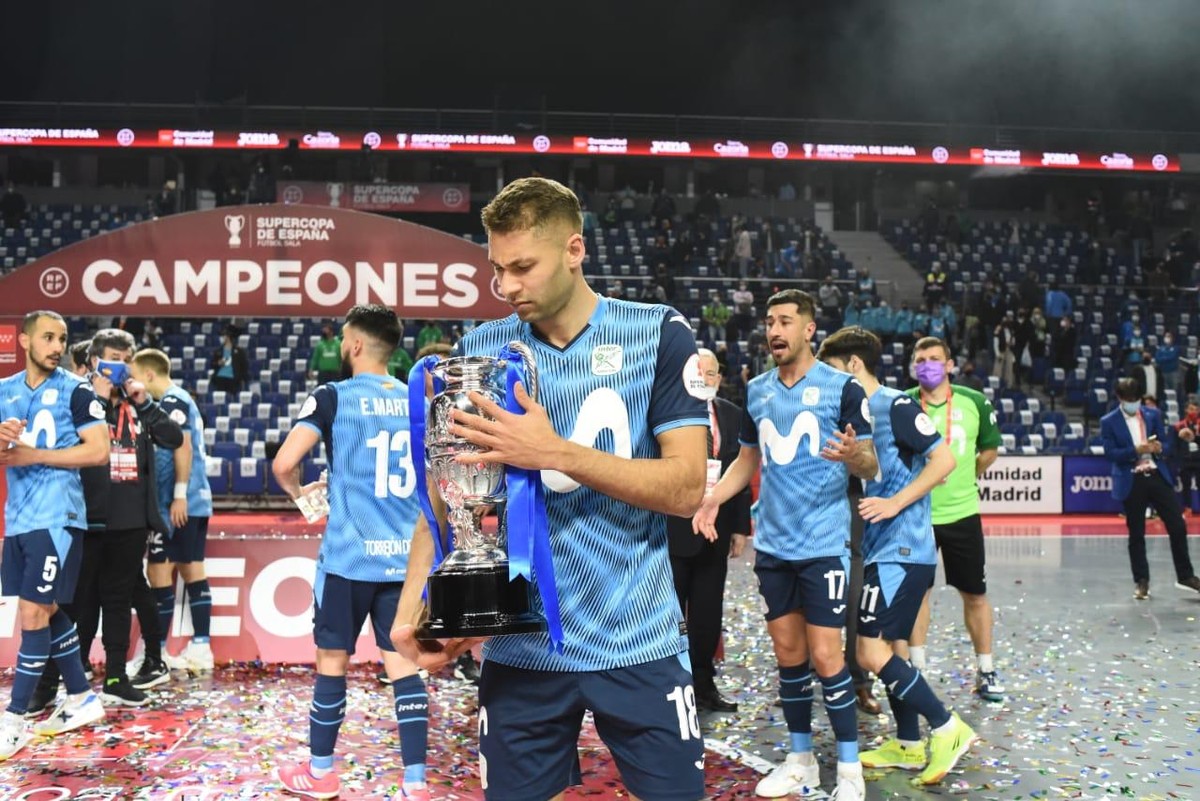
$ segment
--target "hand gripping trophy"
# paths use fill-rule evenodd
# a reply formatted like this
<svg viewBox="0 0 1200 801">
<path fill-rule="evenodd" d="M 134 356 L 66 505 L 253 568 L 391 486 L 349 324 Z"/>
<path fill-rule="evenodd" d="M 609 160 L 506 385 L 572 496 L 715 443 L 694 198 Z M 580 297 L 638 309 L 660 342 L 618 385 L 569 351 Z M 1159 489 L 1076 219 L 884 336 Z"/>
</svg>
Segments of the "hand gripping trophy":
<svg viewBox="0 0 1200 801">
<path fill-rule="evenodd" d="M 428 429 L 420 405 L 413 403 L 412 422 L 413 459 L 418 493 L 435 539 L 435 569 L 428 579 L 428 620 L 420 635 L 429 638 L 485 637 L 534 632 L 550 628 L 553 642 L 561 642 L 561 636 L 540 473 L 468 460 L 480 448 L 451 433 L 454 409 L 471 414 L 483 413 L 470 401 L 469 392 L 478 392 L 511 411 L 519 410 L 511 389 L 520 380 L 535 401 L 538 393 L 537 371 L 532 352 L 523 343 L 513 342 L 497 357 L 455 357 L 438 362 L 434 356 L 417 363 L 410 374 L 409 387 L 424 387 L 426 370 L 433 372 L 435 394 L 428 410 Z M 429 505 L 425 469 L 447 508 L 449 536 L 445 537 Z M 499 509 L 501 522 L 498 533 L 483 532 L 482 517 L 494 507 Z M 533 578 L 547 613 L 545 618 L 531 609 L 529 579 Z"/>
</svg>

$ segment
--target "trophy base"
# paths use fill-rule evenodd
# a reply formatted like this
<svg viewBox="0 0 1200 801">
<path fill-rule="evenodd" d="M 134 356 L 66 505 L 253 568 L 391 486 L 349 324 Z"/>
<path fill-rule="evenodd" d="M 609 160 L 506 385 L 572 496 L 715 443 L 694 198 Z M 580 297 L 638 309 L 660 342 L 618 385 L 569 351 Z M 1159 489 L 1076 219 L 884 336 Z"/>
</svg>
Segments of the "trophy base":
<svg viewBox="0 0 1200 801">
<path fill-rule="evenodd" d="M 430 575 L 427 586 L 429 619 L 419 634 L 421 638 L 443 639 L 466 637 L 489 637 L 538 632 L 547 629 L 545 620 L 530 609 L 529 583 L 520 577 L 510 582 L 507 562 L 472 570 L 440 570 Z"/>
</svg>

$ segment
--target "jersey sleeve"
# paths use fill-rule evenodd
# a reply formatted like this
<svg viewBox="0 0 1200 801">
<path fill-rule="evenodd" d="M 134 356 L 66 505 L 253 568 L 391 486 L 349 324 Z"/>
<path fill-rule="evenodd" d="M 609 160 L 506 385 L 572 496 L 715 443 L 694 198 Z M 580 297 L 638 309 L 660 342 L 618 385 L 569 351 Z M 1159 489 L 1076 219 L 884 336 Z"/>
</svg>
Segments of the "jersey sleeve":
<svg viewBox="0 0 1200 801">
<path fill-rule="evenodd" d="M 185 434 L 190 433 L 188 416 L 189 414 L 189 409 L 186 401 L 179 397 L 174 395 L 165 395 L 159 403 L 160 407 L 170 420 L 183 429 Z"/>
<path fill-rule="evenodd" d="M 106 423 L 106 405 L 95 393 L 90 384 L 80 382 L 72 392 L 70 402 L 72 418 L 77 431 L 81 432 L 95 425 Z"/>
<path fill-rule="evenodd" d="M 700 368 L 694 333 L 687 319 L 673 309 L 667 309 L 661 326 L 655 378 L 651 394 L 648 422 L 655 436 L 675 428 L 695 425 L 708 426 L 707 404 L 702 398 L 704 382 Z"/>
<path fill-rule="evenodd" d="M 926 456 L 933 451 L 942 440 L 933 421 L 919 406 L 906 396 L 902 396 L 894 401 L 890 409 L 891 423 L 894 437 L 897 444 L 909 452 Z"/>
<path fill-rule="evenodd" d="M 995 449 L 1001 445 L 1002 441 L 1001 433 L 997 423 L 997 417 L 994 407 L 987 397 L 980 393 L 971 395 L 978 409 L 979 425 L 976 446 L 979 451 Z"/>
<path fill-rule="evenodd" d="M 743 408 L 739 433 L 739 440 L 740 444 L 750 447 L 758 447 L 759 443 L 759 438 L 756 424 L 750 413 L 748 404 Z"/>
<path fill-rule="evenodd" d="M 840 431 L 844 431 L 847 424 L 853 426 L 857 439 L 872 439 L 873 437 L 867 398 L 864 388 L 857 380 L 852 379 L 843 384 L 838 427 Z"/>
<path fill-rule="evenodd" d="M 333 386 L 328 384 L 317 387 L 304 403 L 299 411 L 295 426 L 303 425 L 313 429 L 324 439 L 331 434 L 334 419 L 337 407 L 337 393 Z"/>
</svg>

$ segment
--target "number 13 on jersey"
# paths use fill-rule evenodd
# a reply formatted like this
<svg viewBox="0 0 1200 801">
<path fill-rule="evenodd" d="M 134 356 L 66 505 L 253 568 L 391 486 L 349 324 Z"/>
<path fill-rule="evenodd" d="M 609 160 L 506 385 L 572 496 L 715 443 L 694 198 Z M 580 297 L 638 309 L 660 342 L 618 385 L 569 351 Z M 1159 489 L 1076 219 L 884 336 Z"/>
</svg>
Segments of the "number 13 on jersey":
<svg viewBox="0 0 1200 801">
<path fill-rule="evenodd" d="M 410 443 L 410 432 L 406 430 L 390 433 L 382 429 L 374 436 L 366 440 L 366 445 L 374 454 L 374 494 L 376 498 L 397 497 L 403 498 L 410 496 L 415 488 L 415 475 L 412 468 Z M 399 473 L 391 472 L 394 466 Z"/>
</svg>

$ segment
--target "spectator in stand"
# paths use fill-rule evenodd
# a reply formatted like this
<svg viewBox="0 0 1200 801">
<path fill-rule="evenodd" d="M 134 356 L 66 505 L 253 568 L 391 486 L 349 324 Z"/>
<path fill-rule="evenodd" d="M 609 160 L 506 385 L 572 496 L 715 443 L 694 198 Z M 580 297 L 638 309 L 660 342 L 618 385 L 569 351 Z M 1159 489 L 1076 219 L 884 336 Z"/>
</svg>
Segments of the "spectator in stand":
<svg viewBox="0 0 1200 801">
<path fill-rule="evenodd" d="M 975 372 L 975 365 L 973 361 L 968 360 L 963 362 L 956 377 L 952 383 L 970 388 L 978 392 L 983 392 L 985 385 L 985 381 Z"/>
<path fill-rule="evenodd" d="M 896 313 L 889 305 L 885 299 L 879 299 L 876 311 L 876 326 L 875 333 L 880 337 L 883 342 L 890 342 L 895 338 L 896 318 Z"/>
<path fill-rule="evenodd" d="M 1038 280 L 1036 272 L 1022 263 L 1018 269 L 1023 274 L 1017 290 L 1018 301 L 1023 305 L 1031 309 L 1043 307 L 1047 294 L 1042 288 Z"/>
<path fill-rule="evenodd" d="M 667 299 L 665 291 L 662 286 L 655 281 L 650 281 L 643 284 L 639 299 L 642 303 L 654 303 L 665 304 Z"/>
<path fill-rule="evenodd" d="M 750 234 L 746 227 L 742 226 L 734 233 L 732 255 L 737 267 L 737 275 L 744 279 L 749 277 L 750 269 L 753 259 L 753 245 Z"/>
<path fill-rule="evenodd" d="M 863 314 L 865 310 L 862 306 L 862 301 L 860 301 L 857 295 L 851 294 L 848 299 L 843 312 L 843 327 L 862 325 Z"/>
<path fill-rule="evenodd" d="M 1145 341 L 1140 324 L 1135 324 L 1132 330 L 1123 355 L 1123 360 L 1125 364 L 1131 367 L 1137 365 L 1143 361 L 1143 352 L 1146 347 Z"/>
<path fill-rule="evenodd" d="M 663 289 L 667 302 L 673 302 L 676 294 L 674 278 L 671 273 L 667 263 L 660 262 L 656 265 L 654 279 Z"/>
<path fill-rule="evenodd" d="M 709 302 L 701 309 L 701 319 L 705 324 L 705 339 L 710 345 L 727 338 L 726 329 L 732 315 L 730 309 L 721 299 L 719 290 L 714 288 L 710 290 Z"/>
<path fill-rule="evenodd" d="M 1058 287 L 1057 279 L 1051 278 L 1048 285 L 1044 303 L 1044 312 L 1048 326 L 1052 329 L 1058 325 L 1058 321 L 1065 317 L 1070 316 L 1073 312 L 1073 304 L 1069 296 Z"/>
<path fill-rule="evenodd" d="M 854 324 L 867 330 L 874 330 L 876 323 L 876 309 L 870 297 L 861 297 L 863 298 L 852 297 L 851 302 L 856 302 L 858 306 L 858 317 Z M 851 325 L 845 318 L 844 311 L 842 323 L 843 327 Z"/>
<path fill-rule="evenodd" d="M 175 213 L 179 210 L 178 205 L 178 195 L 176 189 L 176 182 L 173 180 L 166 180 L 159 192 L 155 197 L 153 203 L 153 209 L 156 217 L 164 217 Z"/>
<path fill-rule="evenodd" d="M 926 306 L 931 312 L 942 305 L 948 278 L 940 262 L 934 262 L 926 276 L 923 292 L 923 296 Z"/>
<path fill-rule="evenodd" d="M 322 325 L 320 338 L 313 349 L 308 365 L 310 377 L 315 377 L 319 384 L 326 384 L 340 379 L 342 371 L 341 340 L 335 334 L 333 325 L 328 322 Z"/>
<path fill-rule="evenodd" d="M 211 372 L 210 383 L 211 389 L 235 394 L 241 391 L 249 377 L 249 363 L 245 349 L 238 344 L 240 329 L 229 323 L 225 328 L 222 335 L 222 346 L 213 351 L 210 357 L 209 366 Z"/>
<path fill-rule="evenodd" d="M 428 345 L 444 341 L 446 335 L 436 321 L 426 320 L 423 325 L 417 336 L 416 345 L 418 351 L 424 348 Z"/>
<path fill-rule="evenodd" d="M 934 308 L 926 317 L 923 328 L 930 335 L 946 342 L 948 347 L 952 347 L 950 340 L 950 336 L 951 330 L 941 312 L 945 305 Z"/>
<path fill-rule="evenodd" d="M 720 216 L 720 204 L 715 194 L 712 189 L 707 189 L 697 201 L 694 206 L 694 210 L 695 214 L 702 218 L 709 220 L 717 220 Z"/>
<path fill-rule="evenodd" d="M 654 227 L 659 228 L 662 220 L 669 220 L 673 218 L 676 212 L 676 205 L 674 200 L 664 187 L 660 191 L 655 197 L 651 206 L 651 220 Z"/>
<path fill-rule="evenodd" d="M 1013 351 L 1015 363 L 1014 370 L 1017 387 L 1029 383 L 1032 363 L 1032 358 L 1028 350 L 1033 337 L 1033 327 L 1028 312 L 1023 306 L 1017 309 L 1016 321 L 1013 330 Z"/>
<path fill-rule="evenodd" d="M 871 297 L 877 297 L 877 287 L 874 279 L 870 274 L 870 270 L 864 266 L 858 273 L 857 284 L 858 294 Z"/>
<path fill-rule="evenodd" d="M 748 287 L 747 281 L 739 281 L 738 287 L 731 295 L 733 306 L 733 315 L 731 321 L 737 332 L 737 336 L 729 339 L 739 340 L 745 337 L 754 327 L 754 294 Z"/>
<path fill-rule="evenodd" d="M 17 228 L 24 222 L 27 210 L 26 200 L 22 194 L 17 191 L 13 183 L 9 182 L 6 187 L 4 194 L 0 198 L 0 215 L 5 227 Z"/>
<path fill-rule="evenodd" d="M 803 258 L 798 241 L 792 240 L 780 253 L 776 268 L 776 274 L 781 277 L 790 278 L 796 278 L 803 271 Z"/>
<path fill-rule="evenodd" d="M 820 327 L 831 331 L 841 327 L 841 310 L 843 303 L 843 297 L 841 291 L 831 277 L 826 279 L 818 291 L 818 297 L 822 319 Z"/>
<path fill-rule="evenodd" d="M 1137 383 L 1139 394 L 1142 398 L 1153 398 L 1156 408 L 1162 408 L 1165 402 L 1165 393 L 1166 385 L 1160 369 L 1155 362 L 1151 353 L 1147 350 L 1140 353 L 1141 361 L 1130 369 L 1129 374 Z"/>
<path fill-rule="evenodd" d="M 952 349 L 958 341 L 958 321 L 957 314 L 952 303 L 945 299 L 939 309 L 939 313 L 944 323 L 945 337 L 943 338 Z"/>
<path fill-rule="evenodd" d="M 1135 289 L 1130 289 L 1126 300 L 1122 305 L 1120 313 L 1123 320 L 1131 320 L 1136 317 L 1139 317 L 1145 313 L 1141 299 Z"/>
<path fill-rule="evenodd" d="M 1015 343 L 1014 321 L 1011 310 L 993 330 L 992 347 L 994 361 L 992 375 L 1000 378 L 1003 385 L 1007 387 L 1014 387 Z"/>
<path fill-rule="evenodd" d="M 606 207 L 601 219 L 605 228 L 616 228 L 620 222 L 620 216 L 618 203 L 615 196 L 609 196 Z"/>
<path fill-rule="evenodd" d="M 1047 338 L 1048 324 L 1041 308 L 1035 306 L 1031 309 L 1030 322 L 1032 329 L 1032 337 L 1029 342 L 1029 352 L 1031 360 L 1035 365 L 1039 359 L 1045 359 L 1047 352 Z"/>
<path fill-rule="evenodd" d="M 1007 247 L 1007 253 L 1010 263 L 1019 263 L 1021 254 L 1021 239 L 1020 226 L 1015 219 L 1010 221 L 1008 228 Z"/>
<path fill-rule="evenodd" d="M 1072 316 L 1062 318 L 1053 340 L 1054 350 L 1054 366 L 1064 370 L 1074 369 L 1076 362 L 1075 356 L 1077 340 L 1077 331 L 1074 326 L 1074 320 Z"/>
<path fill-rule="evenodd" d="M 1160 370 L 1164 388 L 1175 390 L 1179 399 L 1185 395 L 1181 386 L 1180 356 L 1178 347 L 1175 343 L 1173 332 L 1168 331 L 1164 335 L 1159 345 L 1154 352 L 1154 361 Z"/>
<path fill-rule="evenodd" d="M 1165 303 L 1168 299 L 1172 285 L 1171 278 L 1163 262 L 1159 262 L 1154 268 L 1147 279 L 1147 283 L 1149 287 L 1151 296 L 1154 300 L 1160 303 Z"/>
<path fill-rule="evenodd" d="M 583 218 L 583 232 L 586 238 L 590 238 L 593 233 L 599 225 L 599 220 L 596 214 L 589 207 L 584 206 L 582 210 Z"/>
<path fill-rule="evenodd" d="M 894 335 L 895 340 L 903 342 L 911 338 L 914 324 L 914 315 L 907 301 L 902 301 L 898 310 L 895 315 L 894 324 L 895 328 Z"/>
<path fill-rule="evenodd" d="M 1187 401 L 1184 417 L 1176 423 L 1174 427 L 1180 446 L 1177 452 L 1180 460 L 1179 476 L 1183 494 L 1183 505 L 1194 515 L 1200 514 L 1200 405 L 1194 397 Z"/>
<path fill-rule="evenodd" d="M 253 204 L 266 204 L 276 202 L 276 183 L 274 177 L 268 172 L 264 160 L 260 158 L 256 163 L 248 183 L 247 194 L 248 201 Z"/>
<path fill-rule="evenodd" d="M 624 287 L 619 278 L 610 283 L 606 291 L 607 297 L 617 299 L 625 299 L 625 294 Z"/>
<path fill-rule="evenodd" d="M 755 244 L 756 258 L 756 263 L 759 267 L 758 274 L 764 276 L 776 275 L 777 271 L 776 265 L 779 257 L 776 245 L 776 234 L 770 222 L 764 222 L 760 228 L 758 238 Z"/>
<path fill-rule="evenodd" d="M 777 197 L 781 201 L 794 201 L 797 197 L 797 192 L 795 187 L 790 181 L 786 181 L 780 186 Z"/>
<path fill-rule="evenodd" d="M 407 383 L 409 373 L 414 362 L 412 357 L 402 343 L 396 347 L 389 359 L 387 367 L 389 373 L 395 377 Z M 448 349 L 450 345 L 444 346 Z"/>
</svg>

